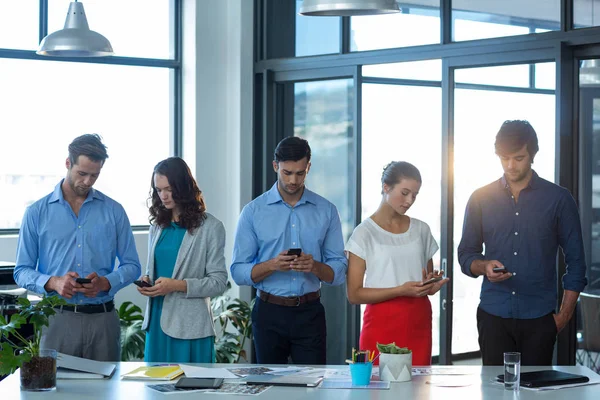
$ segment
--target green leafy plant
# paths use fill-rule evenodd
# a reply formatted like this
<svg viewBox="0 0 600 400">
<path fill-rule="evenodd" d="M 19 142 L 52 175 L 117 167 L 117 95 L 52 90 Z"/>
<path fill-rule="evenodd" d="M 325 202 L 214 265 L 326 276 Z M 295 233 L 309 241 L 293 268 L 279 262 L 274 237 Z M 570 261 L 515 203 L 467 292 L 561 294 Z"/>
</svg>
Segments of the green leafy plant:
<svg viewBox="0 0 600 400">
<path fill-rule="evenodd" d="M 2 340 L 0 344 L 0 375 L 6 375 L 11 374 L 24 363 L 28 362 L 34 357 L 39 356 L 40 344 L 43 328 L 48 326 L 49 317 L 56 314 L 54 307 L 67 304 L 65 300 L 56 296 L 44 297 L 37 303 L 32 303 L 26 298 L 19 298 L 18 301 L 19 312 L 11 316 L 9 322 L 4 316 L 0 315 L 0 332 Z M 31 324 L 33 328 L 33 335 L 30 337 L 24 337 L 19 331 L 20 327 L 27 324 Z"/>
<path fill-rule="evenodd" d="M 248 361 L 244 346 L 246 339 L 252 338 L 252 328 L 251 315 L 254 299 L 250 304 L 237 298 L 232 299 L 229 295 L 224 294 L 211 299 L 211 306 L 215 325 L 219 327 L 216 333 L 215 342 L 216 358 L 216 362 L 221 363 L 238 363 L 242 357 Z M 231 283 L 228 281 L 226 294 L 231 287 Z"/>
<path fill-rule="evenodd" d="M 129 301 L 122 303 L 118 310 L 118 314 L 120 319 L 121 333 L 121 361 L 126 361 L 139 360 L 144 358 L 146 332 L 142 329 L 143 317 L 141 308 Z"/>
<path fill-rule="evenodd" d="M 389 344 L 383 344 L 377 343 L 376 346 L 378 350 L 380 353 L 389 354 L 408 354 L 412 351 L 405 347 L 403 348 L 396 346 L 395 342 L 393 342 Z"/>
</svg>

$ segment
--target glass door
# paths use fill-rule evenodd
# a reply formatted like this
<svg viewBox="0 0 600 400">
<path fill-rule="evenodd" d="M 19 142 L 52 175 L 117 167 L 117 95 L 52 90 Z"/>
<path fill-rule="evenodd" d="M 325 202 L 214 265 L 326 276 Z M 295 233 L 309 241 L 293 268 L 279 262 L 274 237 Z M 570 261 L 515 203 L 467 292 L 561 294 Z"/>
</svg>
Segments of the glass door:
<svg viewBox="0 0 600 400">
<path fill-rule="evenodd" d="M 457 248 L 461 240 L 465 208 L 472 193 L 477 189 L 501 178 L 503 170 L 494 150 L 495 136 L 504 120 L 528 120 L 537 132 L 540 150 L 536 156 L 533 168 L 542 177 L 550 181 L 555 181 L 555 62 L 532 64 L 520 64 L 486 67 L 454 68 L 453 125 L 453 159 L 451 164 L 453 183 L 449 227 L 452 231 L 452 259 L 451 298 L 447 300 L 452 302 L 451 318 L 447 322 L 450 334 L 447 343 L 450 361 L 466 358 L 480 358 L 476 317 L 482 281 L 481 277 L 474 279 L 462 273 L 458 261 Z"/>
</svg>

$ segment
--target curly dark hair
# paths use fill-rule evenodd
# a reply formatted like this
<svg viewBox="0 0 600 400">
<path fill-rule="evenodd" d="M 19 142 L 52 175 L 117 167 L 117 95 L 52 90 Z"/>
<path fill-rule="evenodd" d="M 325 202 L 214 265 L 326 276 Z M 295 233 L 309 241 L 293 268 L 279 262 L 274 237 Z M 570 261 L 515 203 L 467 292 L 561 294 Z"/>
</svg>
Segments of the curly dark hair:
<svg viewBox="0 0 600 400">
<path fill-rule="evenodd" d="M 155 224 L 163 228 L 169 226 L 172 220 L 172 211 L 164 207 L 154 184 L 154 178 L 156 174 L 162 175 L 167 178 L 172 191 L 172 196 L 173 200 L 179 208 L 180 212 L 178 224 L 190 232 L 201 226 L 206 218 L 206 208 L 202 193 L 197 184 L 188 166 L 183 159 L 176 157 L 170 157 L 158 163 L 155 167 L 152 175 L 149 199 L 150 204 L 149 209 L 150 215 L 149 220 L 151 224 Z"/>
</svg>

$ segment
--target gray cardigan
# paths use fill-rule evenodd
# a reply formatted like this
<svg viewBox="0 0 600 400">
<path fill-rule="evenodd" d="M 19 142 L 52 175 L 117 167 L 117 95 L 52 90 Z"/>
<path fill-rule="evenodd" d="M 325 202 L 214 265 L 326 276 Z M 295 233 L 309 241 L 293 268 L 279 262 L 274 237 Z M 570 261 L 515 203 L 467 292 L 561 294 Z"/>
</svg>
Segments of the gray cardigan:
<svg viewBox="0 0 600 400">
<path fill-rule="evenodd" d="M 173 272 L 172 278 L 187 281 L 187 293 L 179 292 L 173 292 L 165 295 L 161 316 L 160 325 L 164 333 L 172 337 L 180 339 L 194 339 L 215 336 L 213 317 L 210 305 L 210 298 L 222 294 L 225 290 L 228 277 L 225 262 L 224 252 L 225 240 L 225 230 L 221 221 L 207 213 L 203 224 L 192 233 L 186 232 L 179 250 Z M 154 254 L 156 245 L 162 231 L 160 227 L 152 225 L 149 232 L 149 250 L 146 274 L 154 282 Z M 147 330 L 151 313 L 151 298 L 148 298 L 142 329 Z"/>
</svg>

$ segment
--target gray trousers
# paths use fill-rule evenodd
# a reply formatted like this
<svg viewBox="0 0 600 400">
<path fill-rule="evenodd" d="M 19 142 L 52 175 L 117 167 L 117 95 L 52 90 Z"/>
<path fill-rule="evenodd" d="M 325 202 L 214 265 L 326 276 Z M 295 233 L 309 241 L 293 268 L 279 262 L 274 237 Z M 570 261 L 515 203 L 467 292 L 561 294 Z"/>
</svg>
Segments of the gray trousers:
<svg viewBox="0 0 600 400">
<path fill-rule="evenodd" d="M 42 349 L 54 349 L 61 353 L 99 361 L 120 361 L 120 321 L 116 310 L 109 312 L 90 314 L 78 313 L 57 309 L 56 314 L 49 319 L 49 326 L 44 328 L 40 345 Z"/>
</svg>

